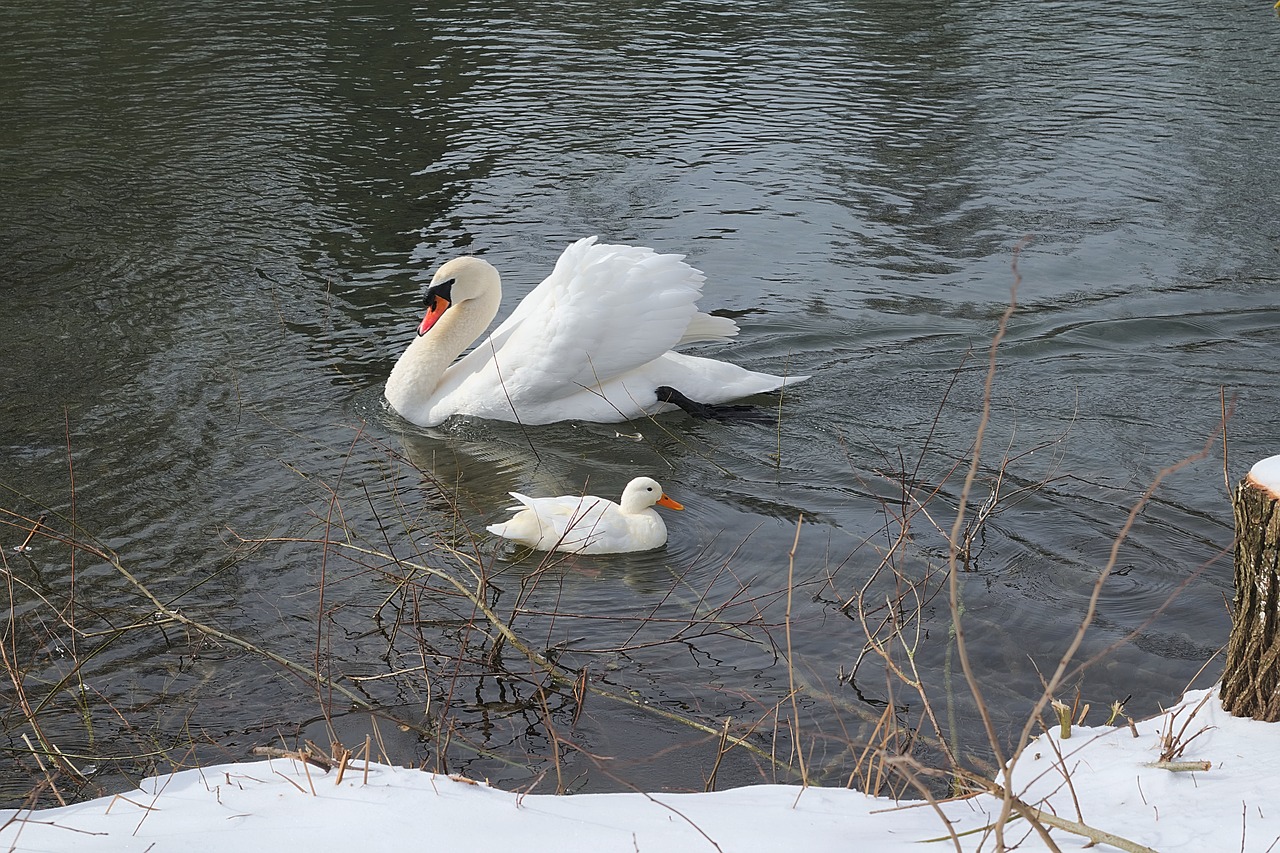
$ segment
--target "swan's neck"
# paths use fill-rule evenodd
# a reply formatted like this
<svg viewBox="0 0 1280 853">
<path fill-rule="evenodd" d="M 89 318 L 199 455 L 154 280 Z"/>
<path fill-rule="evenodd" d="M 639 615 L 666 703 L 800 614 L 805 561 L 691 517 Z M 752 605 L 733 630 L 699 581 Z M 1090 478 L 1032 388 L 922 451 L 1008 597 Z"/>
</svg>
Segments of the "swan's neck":
<svg viewBox="0 0 1280 853">
<path fill-rule="evenodd" d="M 449 309 L 427 333 L 416 338 L 402 354 L 388 377 L 385 393 L 388 401 L 401 414 L 412 419 L 411 412 L 428 404 L 440 383 L 446 370 L 461 353 L 484 332 L 497 313 L 501 295 L 499 291 L 460 303 Z"/>
</svg>

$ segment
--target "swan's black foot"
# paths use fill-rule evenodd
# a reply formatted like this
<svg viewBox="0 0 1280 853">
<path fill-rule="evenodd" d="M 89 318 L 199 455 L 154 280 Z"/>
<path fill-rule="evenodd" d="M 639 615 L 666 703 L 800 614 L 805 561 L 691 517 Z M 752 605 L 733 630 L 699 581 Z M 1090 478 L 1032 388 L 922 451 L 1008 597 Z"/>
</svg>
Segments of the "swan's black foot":
<svg viewBox="0 0 1280 853">
<path fill-rule="evenodd" d="M 721 405 L 705 404 L 692 400 L 679 391 L 669 386 L 658 386 L 655 390 L 658 401 L 675 405 L 693 417 L 702 419 L 727 420 L 735 420 L 759 423 L 770 423 L 773 419 L 771 413 L 754 406 L 746 405 Z"/>
</svg>

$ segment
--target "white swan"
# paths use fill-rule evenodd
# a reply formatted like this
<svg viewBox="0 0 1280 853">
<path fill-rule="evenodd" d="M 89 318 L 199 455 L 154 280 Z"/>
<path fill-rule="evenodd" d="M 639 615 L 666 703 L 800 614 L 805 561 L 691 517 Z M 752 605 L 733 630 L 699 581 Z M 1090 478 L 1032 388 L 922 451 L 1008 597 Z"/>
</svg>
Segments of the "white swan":
<svg viewBox="0 0 1280 853">
<path fill-rule="evenodd" d="M 653 508 L 655 504 L 680 511 L 684 507 L 667 496 L 656 481 L 645 476 L 631 480 L 623 491 L 620 504 L 592 495 L 533 498 L 511 492 L 520 505 L 510 508 L 518 511 L 509 521 L 487 526 L 488 532 L 538 550 L 593 554 L 616 553 L 650 550 L 662 546 L 667 540 L 666 524 Z"/>
<path fill-rule="evenodd" d="M 471 256 L 450 260 L 436 271 L 427 293 L 428 309 L 415 338 L 398 360 L 386 382 L 385 398 L 400 415 L 420 426 L 434 426 L 457 414 L 536 425 L 573 419 L 597 422 L 617 422 L 682 407 L 705 415 L 691 399 L 713 404 L 774 390 L 807 376 L 783 377 L 750 371 L 729 363 L 670 352 L 673 347 L 696 341 L 724 341 L 739 333 L 734 320 L 700 313 L 695 306 L 705 277 L 676 255 L 659 254 L 648 248 L 602 244 L 592 236 L 573 243 L 562 253 L 552 273 L 526 296 L 503 323 L 464 358 L 454 361 L 489 325 L 501 304 L 500 274 L 490 263 Z"/>
</svg>

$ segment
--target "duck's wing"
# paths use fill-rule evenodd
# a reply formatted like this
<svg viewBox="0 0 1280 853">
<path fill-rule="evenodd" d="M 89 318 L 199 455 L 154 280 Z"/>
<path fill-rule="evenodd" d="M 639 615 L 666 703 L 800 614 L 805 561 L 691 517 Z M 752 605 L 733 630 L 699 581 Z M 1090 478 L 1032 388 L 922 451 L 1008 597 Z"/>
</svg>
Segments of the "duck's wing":
<svg viewBox="0 0 1280 853">
<path fill-rule="evenodd" d="M 696 311 L 704 276 L 683 261 L 682 255 L 659 254 L 648 248 L 597 243 L 595 236 L 577 241 L 563 252 L 550 276 L 526 296 L 507 319 L 457 367 L 479 369 L 480 365 L 465 364 L 470 358 L 481 362 L 496 356 L 502 384 L 513 396 L 534 395 L 544 400 L 567 396 L 602 384 L 650 362 L 680 344 L 698 340 L 724 340 L 738 332 L 734 321 L 711 316 Z"/>
<path fill-rule="evenodd" d="M 621 512 L 617 505 L 610 500 L 591 495 L 538 498 L 531 498 L 512 492 L 513 497 L 521 502 L 520 511 L 508 522 L 489 526 L 489 531 L 498 535 L 518 540 L 539 548 L 571 551 L 594 550 L 596 545 L 603 540 L 612 540 L 621 528 L 625 533 L 625 520 L 620 520 Z"/>
</svg>

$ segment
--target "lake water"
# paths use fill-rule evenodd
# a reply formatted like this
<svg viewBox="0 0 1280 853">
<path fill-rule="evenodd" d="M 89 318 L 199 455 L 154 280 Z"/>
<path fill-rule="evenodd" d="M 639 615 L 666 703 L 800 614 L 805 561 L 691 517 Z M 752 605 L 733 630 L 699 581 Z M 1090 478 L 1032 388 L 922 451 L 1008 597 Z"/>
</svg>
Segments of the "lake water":
<svg viewBox="0 0 1280 853">
<path fill-rule="evenodd" d="M 999 488 L 960 584 L 967 647 L 1001 737 L 1013 737 L 1080 622 L 1125 516 L 1162 469 L 1200 453 L 1231 406 L 1225 466 L 1221 442 L 1162 482 L 1121 546 L 1078 658 L 1097 658 L 1058 695 L 1100 708 L 1120 698 L 1139 716 L 1216 677 L 1230 622 L 1232 525 L 1225 484 L 1280 448 L 1280 52 L 1271 4 L 767 2 L 564 3 L 486 2 L 207 5 L 116 0 L 103 4 L 12 4 L 1 11 L 0 121 L 0 476 L 8 602 L 1 800 L 16 805 L 38 780 L 16 680 L 45 737 L 109 790 L 152 768 L 246 756 L 253 746 L 371 742 L 387 758 L 540 790 L 701 789 L 713 771 L 722 726 L 760 750 L 731 749 L 715 772 L 718 787 L 790 778 L 797 742 L 816 781 L 842 785 L 888 702 L 902 724 L 929 734 L 919 699 L 870 655 L 857 667 L 869 629 L 887 637 L 886 613 L 898 613 L 945 736 L 972 763 L 991 755 L 959 668 L 946 599 L 936 593 L 982 407 L 987 351 L 1019 277 L 969 514 Z M 691 421 L 678 414 L 631 425 L 466 423 L 417 431 L 384 410 L 380 385 L 420 320 L 422 287 L 437 263 L 473 251 L 504 271 L 504 314 L 545 275 L 568 242 L 589 234 L 683 254 L 707 275 L 702 307 L 735 317 L 743 332 L 733 345 L 699 350 L 756 369 L 814 375 L 787 393 L 775 425 Z M 652 554 L 559 560 L 542 571 L 482 533 L 510 502 L 505 492 L 615 494 L 636 473 L 651 473 L 687 510 L 668 514 L 669 546 Z M 40 536 L 18 555 L 28 519 L 49 511 L 48 530 L 108 547 L 160 599 L 188 616 L 331 677 L 378 709 L 374 716 L 256 654 L 152 617 L 154 606 L 103 560 Z M 620 700 L 549 684 L 508 645 L 496 654 L 471 606 L 409 566 L 414 561 L 463 577 L 482 566 L 494 605 L 524 639 Z M 884 603 L 922 578 L 924 600 Z"/>
</svg>

